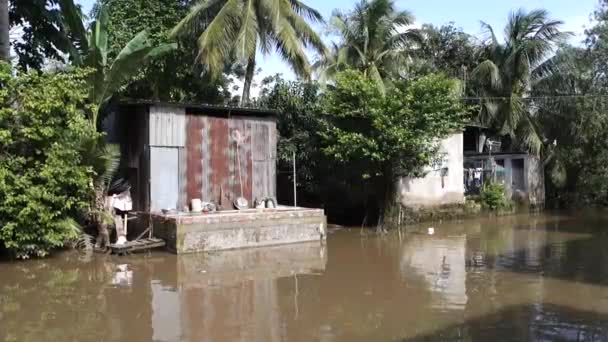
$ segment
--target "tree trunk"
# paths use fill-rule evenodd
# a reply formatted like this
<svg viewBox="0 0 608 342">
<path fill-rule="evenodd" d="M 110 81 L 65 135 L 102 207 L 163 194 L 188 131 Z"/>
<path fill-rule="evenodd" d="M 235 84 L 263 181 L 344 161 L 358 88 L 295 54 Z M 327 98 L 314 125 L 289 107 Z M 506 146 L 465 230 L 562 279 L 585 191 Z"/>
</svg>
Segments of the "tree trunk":
<svg viewBox="0 0 608 342">
<path fill-rule="evenodd" d="M 397 184 L 392 169 L 391 163 L 389 162 L 383 168 L 383 176 L 381 184 L 379 188 L 383 190 L 379 197 L 380 202 L 379 211 L 379 221 L 376 230 L 379 234 L 388 231 L 388 228 L 394 228 L 395 222 L 395 215 L 398 208 L 397 200 Z"/>
<path fill-rule="evenodd" d="M 0 0 L 0 60 L 10 62 L 10 34 L 9 11 L 9 0 Z"/>
<path fill-rule="evenodd" d="M 254 76 L 256 64 L 256 58 L 255 53 L 248 58 L 248 62 L 247 64 L 244 82 L 242 98 L 241 99 L 241 105 L 247 105 L 250 101 L 250 92 Z"/>
</svg>

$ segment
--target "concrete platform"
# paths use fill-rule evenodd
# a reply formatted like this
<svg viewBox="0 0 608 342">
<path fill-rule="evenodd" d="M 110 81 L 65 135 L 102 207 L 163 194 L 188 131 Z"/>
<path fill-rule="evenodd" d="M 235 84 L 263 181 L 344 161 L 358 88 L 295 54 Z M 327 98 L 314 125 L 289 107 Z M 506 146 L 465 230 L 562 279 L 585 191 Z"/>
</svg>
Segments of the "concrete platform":
<svg viewBox="0 0 608 342">
<path fill-rule="evenodd" d="M 173 215 L 153 214 L 151 218 L 155 237 L 163 239 L 167 242 L 167 249 L 178 254 L 215 251 L 276 245 L 325 240 L 327 224 L 323 210 L 301 208 L 286 207 L 273 209 L 253 209 L 241 211 L 226 211 L 210 214 L 177 214 Z"/>
</svg>

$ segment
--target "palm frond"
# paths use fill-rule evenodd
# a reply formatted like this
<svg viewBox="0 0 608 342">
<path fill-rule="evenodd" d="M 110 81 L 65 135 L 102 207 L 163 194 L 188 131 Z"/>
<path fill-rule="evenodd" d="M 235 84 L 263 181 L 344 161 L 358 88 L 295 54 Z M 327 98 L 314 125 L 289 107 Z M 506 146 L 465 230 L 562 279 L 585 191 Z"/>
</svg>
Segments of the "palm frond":
<svg viewBox="0 0 608 342">
<path fill-rule="evenodd" d="M 485 45 L 492 46 L 499 45 L 499 42 L 495 33 L 494 30 L 491 25 L 483 21 L 481 21 L 482 35 L 483 44 Z"/>
<path fill-rule="evenodd" d="M 238 34 L 240 22 L 240 13 L 241 9 L 239 0 L 227 0 L 227 1 L 208 25 L 198 40 L 199 50 L 198 59 L 212 77 L 219 77 L 224 68 L 226 62 L 231 54 Z"/>
<path fill-rule="evenodd" d="M 406 27 L 414 24 L 415 20 L 415 17 L 412 12 L 408 11 L 409 10 L 405 10 L 396 13 L 392 15 L 390 15 L 390 20 L 394 26 L 398 28 L 401 27 Z"/>
<path fill-rule="evenodd" d="M 192 35 L 199 34 L 202 30 L 212 19 L 217 12 L 219 7 L 223 6 L 228 0 L 202 0 L 191 8 L 189 13 L 171 30 L 170 35 L 171 38 L 175 38 L 179 36 Z"/>
<path fill-rule="evenodd" d="M 388 41 L 387 48 L 392 48 L 420 46 L 424 45 L 424 39 L 423 35 L 421 31 L 417 29 L 409 29 L 404 32 L 398 33 L 390 37 Z"/>
<path fill-rule="evenodd" d="M 306 5 L 302 2 L 298 0 L 289 0 L 293 10 L 300 16 L 309 20 L 316 23 L 325 23 L 324 19 L 320 12 Z"/>
<path fill-rule="evenodd" d="M 488 85 L 496 90 L 500 89 L 502 84 L 502 79 L 500 70 L 494 62 L 490 60 L 485 60 L 478 65 L 473 71 L 471 75 L 474 78 Z"/>
<path fill-rule="evenodd" d="M 275 28 L 277 49 L 284 61 L 290 65 L 295 74 L 306 79 L 310 78 L 311 72 L 311 68 L 306 55 L 298 38 L 298 36 L 291 24 L 284 18 L 277 23 Z"/>
<path fill-rule="evenodd" d="M 81 9 L 77 6 L 75 4 L 73 0 L 59 0 L 58 4 L 62 15 L 62 21 L 69 36 L 70 46 L 70 56 L 74 62 L 75 65 L 81 65 L 83 56 L 85 55 L 88 50 L 87 32 L 83 23 L 85 19 Z"/>
<path fill-rule="evenodd" d="M 235 51 L 237 60 L 244 63 L 248 58 L 256 53 L 257 39 L 259 30 L 257 16 L 255 10 L 255 0 L 245 0 L 244 3 L 242 17 L 240 24 L 240 30 L 236 38 Z"/>
<path fill-rule="evenodd" d="M 530 116 L 525 115 L 519 123 L 516 130 L 516 135 L 519 139 L 524 147 L 528 149 L 530 153 L 539 156 L 543 149 L 544 144 L 538 127 Z"/>
<path fill-rule="evenodd" d="M 113 178 L 116 174 L 120 165 L 121 155 L 120 146 L 116 144 L 107 144 L 100 149 L 100 154 L 99 156 L 101 161 L 104 165 L 104 170 L 99 176 L 99 181 L 105 184 L 105 189 L 109 187 Z"/>
<path fill-rule="evenodd" d="M 367 76 L 376 83 L 377 86 L 381 93 L 381 94 L 385 94 L 386 92 L 386 86 L 385 88 L 384 80 L 375 64 L 371 64 L 367 71 Z"/>
<path fill-rule="evenodd" d="M 62 231 L 69 232 L 69 236 L 68 240 L 72 240 L 77 238 L 82 233 L 82 229 L 80 225 L 72 218 L 65 218 L 60 220 L 59 220 L 54 224 L 58 227 L 60 227 Z M 55 244 L 60 246 L 60 243 Z"/>
<path fill-rule="evenodd" d="M 298 36 L 300 40 L 304 45 L 308 47 L 312 47 L 319 55 L 323 56 L 329 53 L 322 39 L 310 26 L 301 16 L 290 13 L 289 12 L 288 17 L 289 21 L 293 27 Z"/>
</svg>

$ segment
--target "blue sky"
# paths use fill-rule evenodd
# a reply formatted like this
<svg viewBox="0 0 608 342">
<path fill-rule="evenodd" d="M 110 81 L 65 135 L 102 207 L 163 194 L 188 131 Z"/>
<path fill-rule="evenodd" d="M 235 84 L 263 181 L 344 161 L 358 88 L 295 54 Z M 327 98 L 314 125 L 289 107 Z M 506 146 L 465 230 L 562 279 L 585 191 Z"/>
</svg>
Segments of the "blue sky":
<svg viewBox="0 0 608 342">
<path fill-rule="evenodd" d="M 537 8 L 546 8 L 554 18 L 565 21 L 564 29 L 579 34 L 573 39 L 573 43 L 580 41 L 584 26 L 589 25 L 589 16 L 595 8 L 598 0 L 484 0 L 396 0 L 398 8 L 411 10 L 416 18 L 416 24 L 429 23 L 437 25 L 453 22 L 466 32 L 475 35 L 479 34 L 479 21 L 482 20 L 492 25 L 497 31 L 503 28 L 508 14 L 512 9 L 523 8 L 529 10 Z M 356 1 L 350 0 L 305 0 L 306 4 L 321 11 L 324 16 L 329 17 L 334 8 L 347 9 L 352 8 Z M 282 72 L 285 76 L 292 77 L 288 67 L 276 56 L 262 57 L 259 64 L 263 71 L 258 78 Z M 88 11 L 95 0 L 76 0 Z"/>
</svg>

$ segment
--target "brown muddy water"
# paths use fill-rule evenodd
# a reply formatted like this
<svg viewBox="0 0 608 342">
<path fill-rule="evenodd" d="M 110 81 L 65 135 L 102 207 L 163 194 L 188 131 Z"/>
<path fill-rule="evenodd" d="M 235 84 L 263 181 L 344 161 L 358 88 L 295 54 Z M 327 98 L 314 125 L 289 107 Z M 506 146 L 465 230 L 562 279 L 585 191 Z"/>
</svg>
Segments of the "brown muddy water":
<svg viewBox="0 0 608 342">
<path fill-rule="evenodd" d="M 418 227 L 418 233 L 361 236 L 359 229 L 336 231 L 324 247 L 317 243 L 220 253 L 209 255 L 175 256 L 161 252 L 125 257 L 87 256 L 68 252 L 45 260 L 0 263 L 0 341 L 389 341 L 608 341 L 608 216 L 580 215 L 574 216 L 520 216 L 435 225 L 435 235 L 426 235 L 426 227 Z"/>
</svg>

